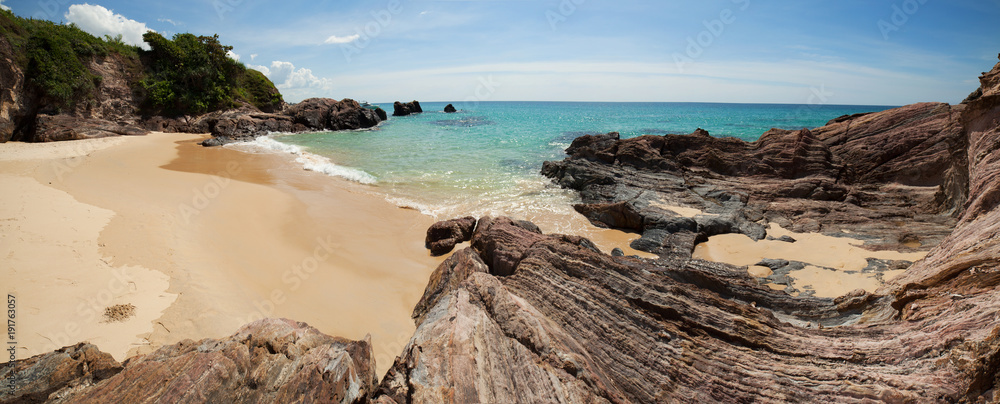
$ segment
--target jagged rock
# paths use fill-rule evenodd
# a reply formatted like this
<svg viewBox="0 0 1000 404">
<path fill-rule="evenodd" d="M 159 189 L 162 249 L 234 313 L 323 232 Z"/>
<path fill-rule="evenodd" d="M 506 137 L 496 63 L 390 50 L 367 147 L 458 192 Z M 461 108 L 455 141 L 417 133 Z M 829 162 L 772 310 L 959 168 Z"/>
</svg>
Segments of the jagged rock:
<svg viewBox="0 0 1000 404">
<path fill-rule="evenodd" d="M 19 125 L 24 127 L 25 117 L 29 115 L 31 109 L 36 108 L 36 97 L 33 92 L 25 91 L 26 79 L 24 72 L 19 67 L 15 60 L 16 55 L 6 36 L 0 36 L 0 83 L 4 83 L 0 90 L 0 144 L 12 140 L 20 140 L 26 137 L 22 134 L 27 130 Z"/>
<path fill-rule="evenodd" d="M 457 109 L 451 104 L 447 104 L 449 105 L 445 106 L 444 111 L 446 113 L 453 113 L 457 112 Z"/>
<path fill-rule="evenodd" d="M 206 128 L 215 137 L 224 138 L 223 140 L 201 142 L 206 146 L 224 144 L 230 141 L 241 141 L 248 140 L 274 132 L 297 132 L 331 130 L 345 130 L 371 128 L 378 125 L 384 118 L 385 112 L 380 109 L 375 110 L 364 108 L 357 102 L 351 99 L 335 100 L 323 98 L 312 98 L 290 106 L 280 113 L 265 113 L 250 109 L 242 109 L 211 113 L 197 118 L 185 125 L 176 125 L 183 132 L 188 132 L 192 128 Z M 158 121 L 172 124 L 170 121 Z"/>
<path fill-rule="evenodd" d="M 38 394 L 48 393 L 48 402 L 58 403 L 93 402 L 333 402 L 356 403 L 368 401 L 376 383 L 374 358 L 370 341 L 350 341 L 325 335 L 305 324 L 288 320 L 264 319 L 244 326 L 232 336 L 220 340 L 184 341 L 129 360 L 122 369 L 106 354 L 101 353 L 89 345 L 80 345 L 18 362 L 16 368 L 34 372 L 23 376 L 30 389 Z M 72 359 L 74 350 L 85 354 Z M 47 373 L 58 377 L 46 380 Z"/>
<path fill-rule="evenodd" d="M 432 255 L 437 256 L 445 254 L 449 252 L 459 243 L 471 240 L 471 238 L 477 222 L 473 216 L 463 218 L 437 222 L 428 229 L 425 240 L 425 244 L 426 248 L 430 249 Z"/>
<path fill-rule="evenodd" d="M 439 267 L 428 289 L 435 298 L 422 300 L 417 318 L 417 331 L 378 388 L 375 402 L 747 402 L 973 401 L 993 388 L 1000 363 L 1000 327 L 992 319 L 998 312 L 998 293 L 987 283 L 950 282 L 967 299 L 982 303 L 958 307 L 944 291 L 922 297 L 929 314 L 904 319 L 881 316 L 894 297 L 856 291 L 837 299 L 797 298 L 759 286 L 743 269 L 722 264 L 673 259 L 654 261 L 604 255 L 564 236 L 539 234 L 507 218 L 483 218 L 476 230 L 474 248 L 461 251 Z M 1000 283 L 1000 275 L 979 278 Z"/>
<path fill-rule="evenodd" d="M 94 345 L 87 343 L 80 343 L 73 346 L 65 347 L 52 352 L 17 361 L 12 366 L 6 365 L 0 369 L 0 375 L 4 388 L 0 390 L 0 403 L 40 403 L 49 400 L 52 395 L 76 389 L 86 388 L 118 374 L 123 368 L 110 354 L 102 352 Z M 7 382 L 11 380 L 15 383 L 12 387 Z M 13 389 L 15 395 L 9 395 Z"/>
<path fill-rule="evenodd" d="M 421 107 L 418 101 L 412 101 L 408 103 L 404 103 L 397 101 L 394 104 L 394 111 L 393 116 L 406 116 L 415 113 L 419 113 L 423 112 Z"/>
<path fill-rule="evenodd" d="M 767 236 L 762 221 L 775 222 L 789 230 L 838 233 L 844 230 L 868 236 L 865 243 L 872 248 L 903 248 L 899 241 L 904 233 L 920 234 L 920 242 L 927 250 L 940 242 L 955 225 L 951 215 L 963 201 L 962 191 L 965 181 L 960 157 L 953 152 L 963 142 L 957 113 L 968 106 L 951 107 L 944 104 L 919 104 L 881 112 L 833 119 L 830 125 L 811 130 L 790 131 L 773 129 L 753 143 L 733 138 L 714 138 L 700 129 L 689 135 L 642 136 L 621 140 L 618 133 L 580 136 L 567 149 L 568 158 L 560 162 L 545 162 L 541 172 L 561 186 L 580 191 L 583 203 L 575 208 L 598 226 L 619 228 L 642 233 L 646 239 L 635 244 L 648 252 L 685 251 L 689 236 L 674 240 L 669 234 L 694 232 L 696 240 L 723 233 L 741 233 L 758 240 Z M 698 229 L 691 229 L 668 208 L 672 206 L 697 209 L 705 213 L 694 218 Z M 905 230 L 895 223 L 907 222 Z"/>
</svg>

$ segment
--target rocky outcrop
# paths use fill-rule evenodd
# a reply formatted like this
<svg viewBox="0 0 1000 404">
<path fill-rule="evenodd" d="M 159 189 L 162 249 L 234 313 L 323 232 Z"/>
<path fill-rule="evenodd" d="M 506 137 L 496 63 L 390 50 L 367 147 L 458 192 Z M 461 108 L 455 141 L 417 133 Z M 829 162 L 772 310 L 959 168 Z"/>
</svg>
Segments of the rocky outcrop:
<svg viewBox="0 0 1000 404">
<path fill-rule="evenodd" d="M 52 352 L 16 362 L 13 366 L 0 367 L 0 376 L 4 382 L 4 388 L 0 390 L 0 403 L 37 403 L 46 402 L 55 393 L 88 387 L 105 380 L 121 372 L 123 366 L 109 354 L 102 352 L 94 345 L 87 343 L 80 343 L 73 346 L 65 347 Z M 14 381 L 14 396 L 10 395 L 11 387 L 8 383 L 12 377 Z"/>
<path fill-rule="evenodd" d="M 837 233 L 848 232 L 864 235 L 869 249 L 906 249 L 918 242 L 926 250 L 938 244 L 955 226 L 954 214 L 964 201 L 965 177 L 960 150 L 964 142 L 963 126 L 959 119 L 966 105 L 924 103 L 881 112 L 837 118 L 822 128 L 794 131 L 771 129 L 753 143 L 733 138 L 715 138 L 700 129 L 689 135 L 643 136 L 621 140 L 617 133 L 586 135 L 576 139 L 567 150 L 569 158 L 560 162 L 546 162 L 541 172 L 564 187 L 580 191 L 584 203 L 575 208 L 599 226 L 626 229 L 644 234 L 632 247 L 656 253 L 690 251 L 698 241 L 717 234 L 741 233 L 758 240 L 767 236 L 762 223 L 773 222 L 793 231 Z M 687 218 L 677 212 L 695 208 L 702 212 Z"/>
<path fill-rule="evenodd" d="M 421 107 L 418 101 L 413 101 L 406 103 L 396 101 L 394 104 L 394 111 L 393 116 L 406 116 L 415 113 L 419 113 L 423 112 Z"/>
<path fill-rule="evenodd" d="M 119 55 L 113 54 L 92 58 L 86 66 L 90 73 L 98 77 L 92 98 L 76 102 L 71 108 L 59 109 L 52 107 L 56 102 L 45 98 L 31 82 L 14 59 L 13 50 L 5 37 L 0 37 L 0 80 L 5 84 L 0 93 L 0 143 L 10 140 L 32 142 L 60 141 L 123 135 L 143 135 L 148 132 L 142 127 L 137 111 L 138 101 L 130 84 L 136 81 L 138 66 L 134 66 Z"/>
<path fill-rule="evenodd" d="M 96 402 L 333 402 L 350 403 L 367 402 L 375 387 L 374 361 L 370 342 L 349 340 L 327 336 L 304 324 L 286 320 L 265 319 L 245 326 L 232 336 L 219 340 L 185 341 L 127 361 L 123 367 L 91 345 L 83 344 L 17 362 L 15 368 L 16 396 L 10 397 L 6 388 L 0 395 L 0 402 L 50 402 L 57 403 Z"/>
<path fill-rule="evenodd" d="M 348 130 L 364 129 L 374 127 L 384 120 L 385 110 L 364 108 L 357 101 L 350 99 L 337 100 L 322 98 L 313 98 L 288 106 L 279 113 L 264 113 L 249 106 L 240 109 L 216 112 L 196 117 L 182 117 L 170 119 L 158 117 L 150 118 L 146 124 L 148 129 L 167 132 L 211 133 L 214 137 L 203 142 L 204 146 L 216 146 L 235 141 L 245 141 L 274 132 L 298 132 Z"/>
<path fill-rule="evenodd" d="M 414 314 L 419 329 L 381 383 L 377 396 L 383 402 L 854 402 L 883 401 L 910 402 L 968 401 L 990 397 L 1000 366 L 1000 326 L 993 319 L 998 313 L 998 294 L 992 288 L 999 276 L 982 274 L 946 282 L 939 291 L 900 303 L 894 296 L 872 295 L 859 291 L 837 299 L 795 298 L 760 286 L 741 268 L 672 256 L 655 261 L 605 255 L 579 237 L 541 234 L 530 226 L 505 218 L 482 218 L 470 248 L 455 253 L 436 270 Z"/>
<path fill-rule="evenodd" d="M 438 222 L 428 228 L 425 240 L 425 247 L 429 249 L 434 256 L 440 256 L 452 251 L 457 244 L 463 242 L 470 240 L 476 225 L 476 220 L 473 216 L 464 218 Z"/>
<path fill-rule="evenodd" d="M 39 114 L 36 119 L 35 135 L 33 141 L 40 142 L 72 140 L 113 136 L 139 136 L 147 134 L 147 130 L 131 125 L 123 125 L 101 119 L 82 118 L 64 114 L 54 115 Z"/>
<path fill-rule="evenodd" d="M 4 83 L 0 90 L 0 143 L 12 140 L 20 140 L 26 130 L 23 126 L 27 123 L 26 117 L 36 108 L 37 100 L 37 93 L 24 89 L 28 85 L 24 73 L 14 59 L 16 55 L 6 37 L 0 35 L 0 83 Z"/>
<path fill-rule="evenodd" d="M 457 111 L 457 109 L 451 104 L 447 104 L 449 105 L 446 105 L 443 111 L 446 113 L 456 113 Z"/>
</svg>

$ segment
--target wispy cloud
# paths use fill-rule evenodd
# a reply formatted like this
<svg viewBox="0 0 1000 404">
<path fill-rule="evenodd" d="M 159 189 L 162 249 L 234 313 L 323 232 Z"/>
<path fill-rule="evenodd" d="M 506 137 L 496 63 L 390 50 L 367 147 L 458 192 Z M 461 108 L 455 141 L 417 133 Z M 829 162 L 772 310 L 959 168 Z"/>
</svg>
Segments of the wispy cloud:
<svg viewBox="0 0 1000 404">
<path fill-rule="evenodd" d="M 179 23 L 167 18 L 161 18 L 156 21 L 172 24 L 170 25 L 176 26 L 183 25 L 183 23 Z"/>
<path fill-rule="evenodd" d="M 4 0 L 0 0 L 0 10 L 10 11 L 11 9 L 11 8 L 2 4 Z"/>
<path fill-rule="evenodd" d="M 359 39 L 361 35 L 355 34 L 354 35 L 344 36 L 339 36 L 333 35 L 327 38 L 324 42 L 326 44 L 344 44 L 353 42 Z"/>
</svg>

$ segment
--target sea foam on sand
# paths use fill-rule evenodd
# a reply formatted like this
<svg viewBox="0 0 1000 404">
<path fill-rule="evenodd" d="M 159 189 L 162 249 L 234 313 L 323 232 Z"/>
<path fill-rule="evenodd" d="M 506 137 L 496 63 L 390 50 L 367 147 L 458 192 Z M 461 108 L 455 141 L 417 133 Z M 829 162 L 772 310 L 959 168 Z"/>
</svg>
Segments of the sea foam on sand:
<svg viewBox="0 0 1000 404">
<path fill-rule="evenodd" d="M 225 146 L 248 152 L 274 152 L 291 154 L 297 156 L 295 161 L 303 166 L 304 170 L 319 172 L 330 176 L 339 177 L 363 184 L 374 184 L 378 181 L 374 176 L 361 170 L 335 164 L 327 158 L 304 150 L 299 146 L 286 144 L 272 138 L 271 135 L 259 137 L 252 141 L 231 143 Z"/>
</svg>

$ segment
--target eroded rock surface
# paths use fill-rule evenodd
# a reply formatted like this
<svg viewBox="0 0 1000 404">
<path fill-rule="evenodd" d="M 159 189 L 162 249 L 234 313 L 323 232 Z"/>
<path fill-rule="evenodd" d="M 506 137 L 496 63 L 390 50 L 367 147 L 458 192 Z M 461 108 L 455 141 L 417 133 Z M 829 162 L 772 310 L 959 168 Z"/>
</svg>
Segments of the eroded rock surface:
<svg viewBox="0 0 1000 404">
<path fill-rule="evenodd" d="M 452 251 L 457 244 L 463 242 L 471 240 L 472 234 L 477 222 L 474 217 L 467 217 L 459 219 L 455 219 L 437 222 L 428 228 L 425 240 L 425 246 L 430 250 L 432 255 L 439 256 Z"/>
<path fill-rule="evenodd" d="M 570 157 L 560 162 L 546 162 L 541 172 L 564 187 L 580 191 L 583 202 L 575 208 L 599 226 L 631 230 L 644 235 L 632 247 L 656 253 L 691 251 L 695 243 L 717 234 L 742 233 L 756 240 L 766 238 L 765 224 L 772 222 L 792 231 L 859 234 L 871 249 L 912 250 L 917 243 L 923 251 L 939 244 L 955 225 L 954 213 L 964 204 L 967 170 L 962 166 L 963 126 L 959 119 L 967 106 L 927 103 L 837 119 L 818 129 L 793 131 L 773 129 L 753 143 L 733 138 L 715 138 L 700 129 L 689 135 L 643 136 L 621 140 L 617 133 L 581 136 L 566 150 Z M 693 208 L 701 212 L 684 214 Z"/>
<path fill-rule="evenodd" d="M 122 369 L 109 355 L 98 352 L 92 345 L 80 345 L 18 362 L 15 379 L 18 383 L 16 397 L 0 396 L 0 402 L 52 402 L 56 403 L 159 402 L 324 402 L 352 403 L 365 402 L 369 399 L 376 382 L 371 344 L 367 341 L 350 341 L 325 335 L 303 323 L 287 320 L 265 319 L 246 325 L 232 336 L 220 340 L 184 341 L 126 361 Z"/>
<path fill-rule="evenodd" d="M 990 400 L 996 380 L 1000 354 L 1000 295 L 992 289 L 1000 279 L 993 267 L 988 274 L 970 275 L 938 285 L 941 290 L 902 302 L 893 295 L 873 295 L 859 291 L 837 299 L 796 298 L 761 287 L 740 268 L 677 257 L 656 261 L 605 255 L 578 237 L 540 234 L 531 228 L 508 218 L 482 218 L 470 248 L 458 252 L 438 268 L 413 317 L 418 320 L 417 332 L 381 383 L 376 402 L 749 402 L 929 402 Z M 946 289 L 961 295 L 960 299 L 945 293 Z"/>
</svg>

